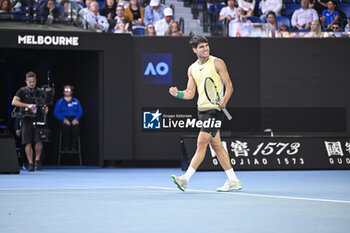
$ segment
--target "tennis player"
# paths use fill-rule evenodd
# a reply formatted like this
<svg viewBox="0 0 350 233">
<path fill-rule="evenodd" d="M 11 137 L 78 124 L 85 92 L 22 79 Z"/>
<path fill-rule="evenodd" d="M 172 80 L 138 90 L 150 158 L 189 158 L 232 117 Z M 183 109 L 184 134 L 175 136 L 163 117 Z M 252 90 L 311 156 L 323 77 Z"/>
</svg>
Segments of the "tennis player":
<svg viewBox="0 0 350 233">
<path fill-rule="evenodd" d="M 198 95 L 198 99 L 197 103 L 198 107 L 198 119 L 204 121 L 210 118 L 214 118 L 217 120 L 224 120 L 224 115 L 221 109 L 225 108 L 233 92 L 233 86 L 224 61 L 220 59 L 210 55 L 210 50 L 208 40 L 205 36 L 193 36 L 189 42 L 198 59 L 188 68 L 188 81 L 186 90 L 180 91 L 175 87 L 169 88 L 169 93 L 176 98 L 189 100 L 194 98 L 197 87 Z M 188 182 L 192 176 L 196 171 L 202 162 L 205 156 L 208 144 L 212 147 L 217 155 L 218 159 L 228 178 L 226 182 L 223 186 L 216 189 L 219 192 L 224 192 L 241 189 L 242 185 L 240 181 L 237 177 L 230 163 L 229 157 L 227 152 L 222 145 L 219 128 L 206 128 L 202 127 L 199 133 L 197 141 L 197 148 L 194 156 L 186 173 L 178 177 L 172 174 L 171 178 L 180 190 L 185 191 Z M 205 94 L 204 85 L 206 77 L 210 77 L 213 79 L 217 86 L 219 93 L 222 91 L 224 84 L 226 92 L 218 105 L 212 104 L 207 98 Z"/>
</svg>

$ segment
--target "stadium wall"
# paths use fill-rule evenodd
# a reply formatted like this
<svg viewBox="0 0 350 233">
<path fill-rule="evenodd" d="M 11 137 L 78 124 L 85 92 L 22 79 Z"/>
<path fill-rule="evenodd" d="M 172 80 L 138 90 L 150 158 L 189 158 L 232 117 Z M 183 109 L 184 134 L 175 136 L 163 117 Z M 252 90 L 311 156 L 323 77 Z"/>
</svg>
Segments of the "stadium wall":
<svg viewBox="0 0 350 233">
<path fill-rule="evenodd" d="M 180 137 L 184 135 L 194 135 L 196 131 L 170 130 L 145 130 L 143 123 L 144 111 L 155 110 L 196 114 L 195 100 L 182 101 L 170 96 L 168 90 L 170 86 L 177 86 L 181 89 L 185 89 L 187 81 L 187 68 L 196 59 L 188 43 L 189 37 L 175 38 L 151 37 L 133 37 L 126 35 L 62 32 L 1 30 L 0 43 L 1 59 L 5 59 L 13 52 L 20 59 L 24 53 L 31 64 L 22 69 L 23 73 L 28 68 L 37 67 L 38 60 L 45 60 L 49 62 L 56 80 L 57 98 L 61 96 L 60 86 L 68 82 L 77 86 L 76 96 L 81 99 L 85 111 L 84 120 L 84 131 L 82 135 L 84 160 L 84 164 L 93 165 L 103 165 L 105 161 L 179 161 L 181 157 Z M 210 42 L 212 54 L 223 59 L 226 63 L 234 85 L 235 91 L 228 105 L 228 109 L 234 117 L 233 122 L 224 121 L 223 135 L 230 135 L 234 133 L 251 134 L 260 133 L 268 127 L 276 133 L 299 135 L 307 134 L 312 135 L 347 134 L 349 130 L 349 92 L 350 80 L 348 76 L 347 57 L 350 46 L 349 39 L 344 38 L 334 39 L 276 39 L 254 38 L 210 38 Z M 161 71 L 156 69 L 157 61 L 154 55 L 167 56 L 170 69 L 166 76 L 171 74 L 170 82 L 162 83 L 161 79 L 152 84 L 152 75 L 145 76 L 145 66 L 154 59 L 153 65 L 156 72 Z M 24 74 L 14 73 L 8 75 L 8 70 L 17 68 L 5 66 L 6 73 L 14 82 L 12 90 L 22 85 Z M 78 37 L 57 44 L 54 37 Z M 33 36 L 24 39 L 25 35 Z M 8 108 L 2 103 L 2 108 Z"/>
</svg>

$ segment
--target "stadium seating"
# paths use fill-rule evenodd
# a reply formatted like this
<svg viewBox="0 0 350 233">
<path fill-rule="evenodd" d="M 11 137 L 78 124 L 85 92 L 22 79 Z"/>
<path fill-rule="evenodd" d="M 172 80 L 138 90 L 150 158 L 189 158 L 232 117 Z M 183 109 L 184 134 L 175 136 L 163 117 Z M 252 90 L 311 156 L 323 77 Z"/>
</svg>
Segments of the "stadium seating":
<svg viewBox="0 0 350 233">
<path fill-rule="evenodd" d="M 294 12 L 294 11 L 301 8 L 300 4 L 286 4 L 282 11 L 282 15 L 286 16 L 286 18 L 287 16 L 290 20 L 292 16 Z"/>
<path fill-rule="evenodd" d="M 293 0 L 283 0 L 283 2 L 282 0 L 283 4 L 297 4 L 301 1 Z"/>
<path fill-rule="evenodd" d="M 338 6 L 339 10 L 343 11 L 347 17 L 348 18 L 350 18 L 350 3 L 341 3 L 343 4 L 338 4 Z"/>
<path fill-rule="evenodd" d="M 145 35 L 145 27 L 141 26 L 136 26 L 132 29 L 133 35 Z"/>
<path fill-rule="evenodd" d="M 280 22 L 285 25 L 289 27 L 290 29 L 291 25 L 289 18 L 284 16 L 277 16 L 276 19 L 277 22 Z"/>
<path fill-rule="evenodd" d="M 251 16 L 246 18 L 251 21 L 253 23 L 262 23 L 261 19 L 258 17 L 255 16 Z"/>
<path fill-rule="evenodd" d="M 97 1 L 99 4 L 99 9 L 103 9 L 104 5 L 104 1 Z"/>
</svg>

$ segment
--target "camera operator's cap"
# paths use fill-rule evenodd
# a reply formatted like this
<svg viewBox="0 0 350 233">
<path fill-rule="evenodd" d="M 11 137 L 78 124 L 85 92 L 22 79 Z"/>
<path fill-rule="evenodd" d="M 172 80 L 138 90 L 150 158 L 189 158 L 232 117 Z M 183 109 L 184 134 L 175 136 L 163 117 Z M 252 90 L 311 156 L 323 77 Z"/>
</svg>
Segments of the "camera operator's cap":
<svg viewBox="0 0 350 233">
<path fill-rule="evenodd" d="M 151 0 L 149 5 L 152 6 L 159 6 L 160 0 Z"/>
<path fill-rule="evenodd" d="M 163 12 L 164 16 L 173 16 L 173 10 L 172 9 L 168 7 L 169 8 L 165 8 Z"/>
</svg>

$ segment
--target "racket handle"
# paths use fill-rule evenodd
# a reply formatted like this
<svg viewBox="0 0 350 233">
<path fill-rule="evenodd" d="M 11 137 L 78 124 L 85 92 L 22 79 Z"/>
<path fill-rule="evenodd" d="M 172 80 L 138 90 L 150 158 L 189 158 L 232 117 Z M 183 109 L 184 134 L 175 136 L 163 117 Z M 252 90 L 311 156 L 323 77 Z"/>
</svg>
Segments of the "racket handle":
<svg viewBox="0 0 350 233">
<path fill-rule="evenodd" d="M 223 108 L 222 110 L 226 116 L 229 121 L 230 119 L 231 121 L 232 117 L 229 112 L 228 112 L 226 108 Z"/>
</svg>

